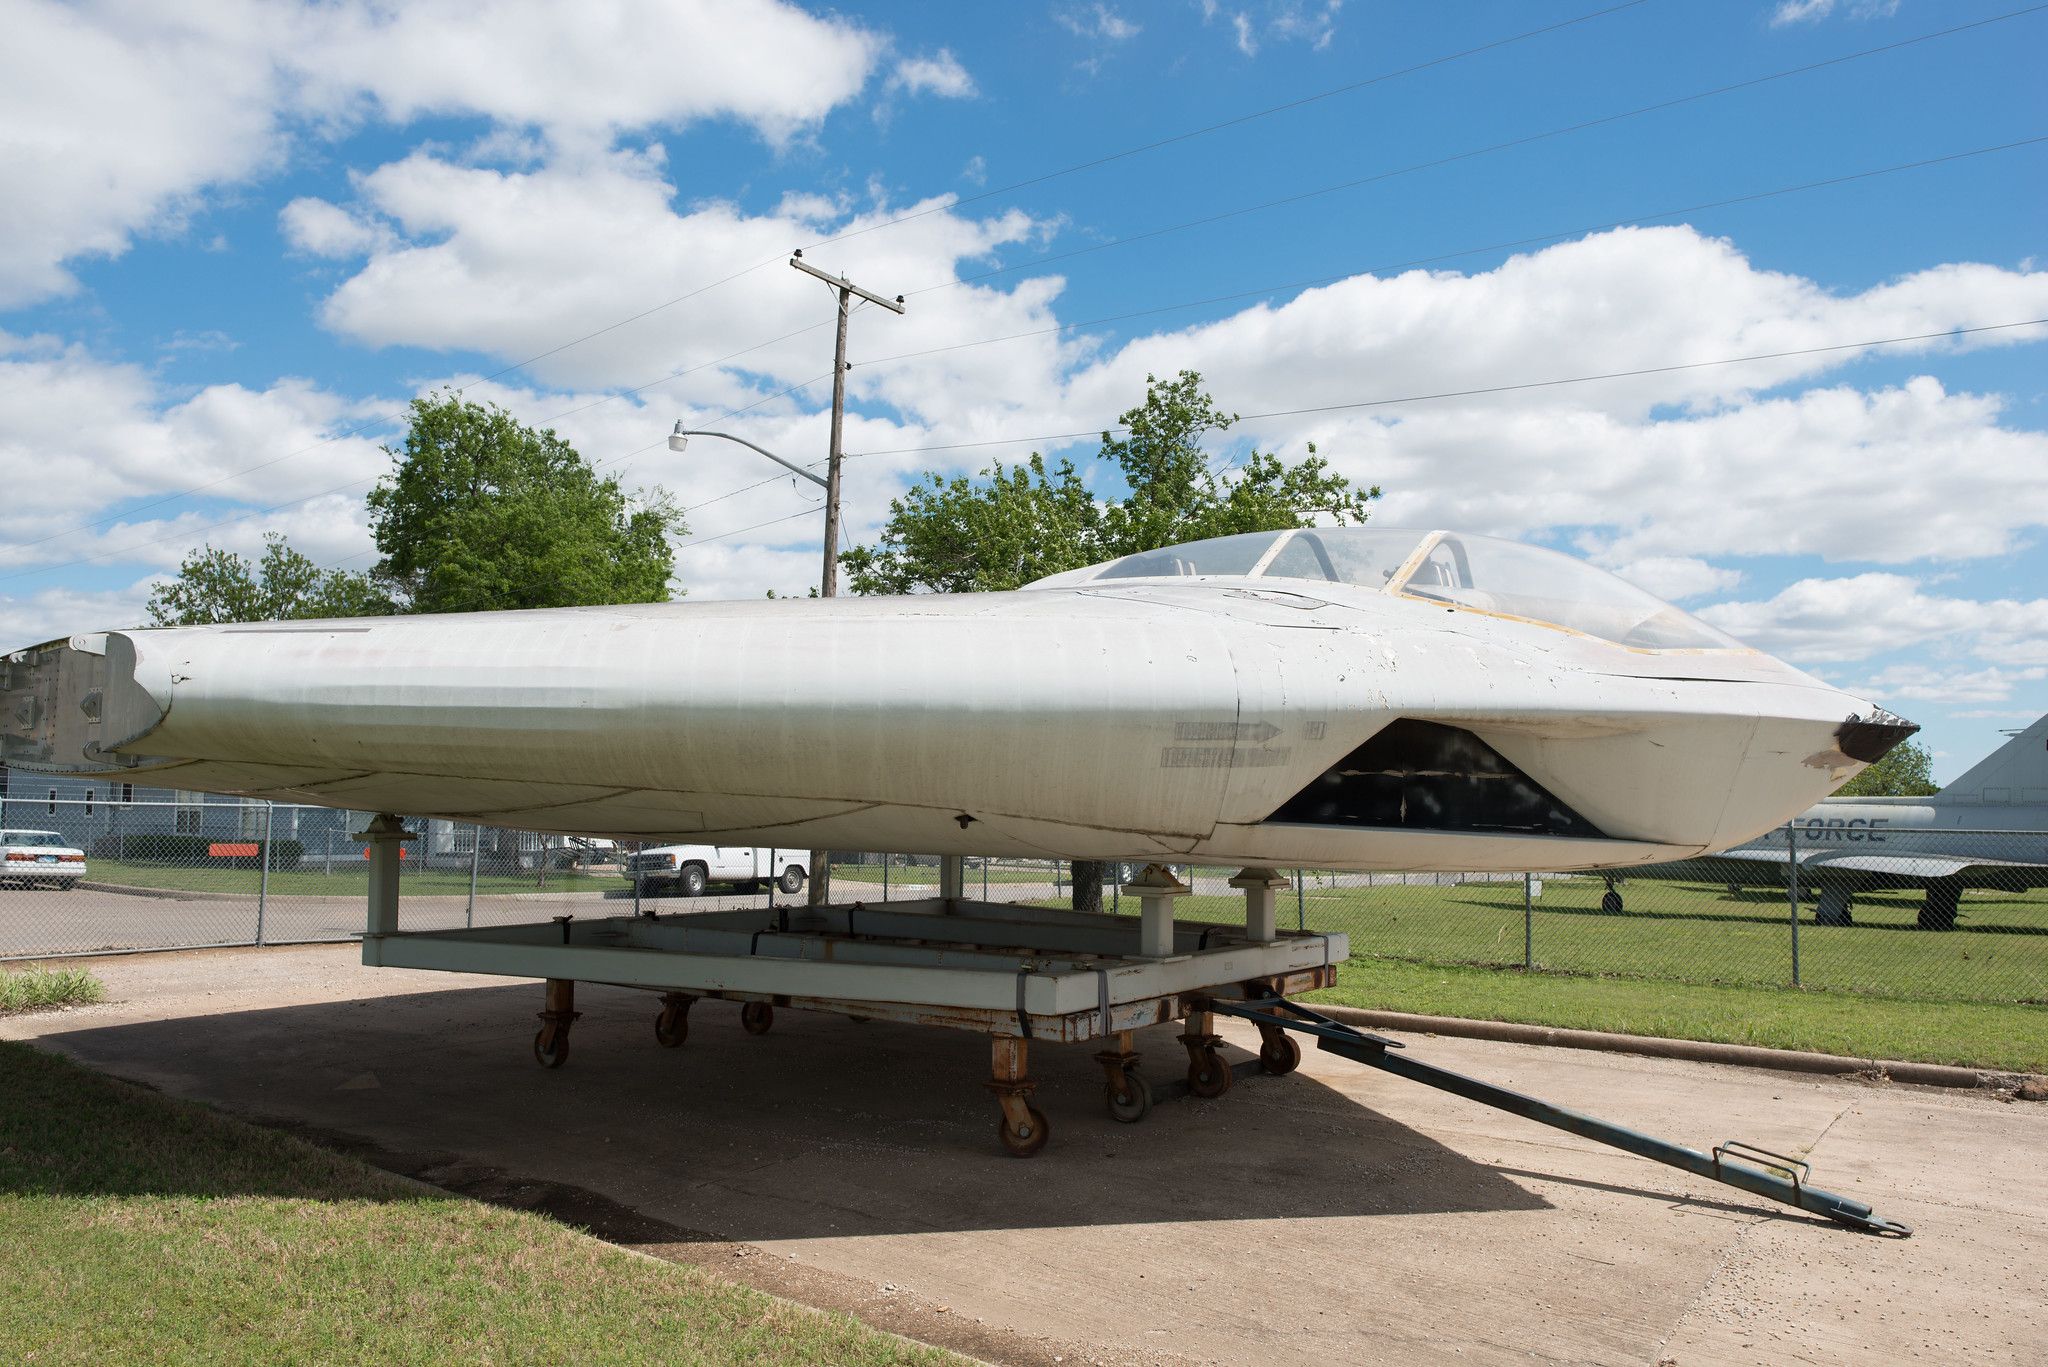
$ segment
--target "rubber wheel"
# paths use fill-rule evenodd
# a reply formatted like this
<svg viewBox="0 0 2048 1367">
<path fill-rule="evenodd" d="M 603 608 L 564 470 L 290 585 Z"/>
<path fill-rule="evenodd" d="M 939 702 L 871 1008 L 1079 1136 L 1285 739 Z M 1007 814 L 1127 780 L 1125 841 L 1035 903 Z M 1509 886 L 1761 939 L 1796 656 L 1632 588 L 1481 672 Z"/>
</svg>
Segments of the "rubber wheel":
<svg viewBox="0 0 2048 1367">
<path fill-rule="evenodd" d="M 1121 1123 L 1135 1123 L 1143 1119 L 1152 1108 L 1153 1098 L 1149 1084 L 1141 1074 L 1134 1069 L 1123 1072 L 1121 1085 L 1106 1086 L 1106 1102 L 1111 1117 Z"/>
<path fill-rule="evenodd" d="M 793 866 L 784 870 L 777 881 L 778 887 L 785 893 L 794 894 L 802 889 L 805 879 L 805 875 L 802 869 Z"/>
<path fill-rule="evenodd" d="M 707 883 L 706 871 L 700 866 L 690 865 L 679 872 L 676 882 L 677 891 L 679 895 L 694 897 L 702 895 Z"/>
<path fill-rule="evenodd" d="M 1600 909 L 1603 914 L 1614 915 L 1621 915 L 1624 911 L 1625 907 L 1622 895 L 1617 891 L 1611 889 L 1604 893 L 1600 901 Z"/>
<path fill-rule="evenodd" d="M 1021 1134 L 1013 1130 L 1006 1113 L 999 1117 L 999 1138 L 1005 1149 L 1014 1157 L 1025 1158 L 1033 1156 L 1043 1148 L 1049 1139 L 1049 1125 L 1043 1113 L 1034 1108 L 1028 1108 L 1028 1129 Z"/>
<path fill-rule="evenodd" d="M 1299 1044 L 1291 1035 L 1282 1035 L 1275 1039 L 1263 1042 L 1259 1054 L 1260 1066 L 1266 1074 L 1282 1076 L 1292 1073 L 1300 1065 L 1301 1049 Z"/>
<path fill-rule="evenodd" d="M 654 1027 L 656 1039 L 660 1046 L 671 1049 L 680 1047 L 686 1042 L 688 1035 L 688 1017 L 686 1011 L 674 1007 L 664 1006 L 657 1014 Z"/>
<path fill-rule="evenodd" d="M 750 1002 L 743 1004 L 740 1018 L 743 1029 L 748 1033 L 756 1036 L 766 1034 L 772 1027 L 774 1014 L 772 1005 L 765 1002 Z"/>
<path fill-rule="evenodd" d="M 1187 1079 L 1190 1093 L 1197 1098 L 1206 1099 L 1219 1098 L 1230 1090 L 1234 1077 L 1232 1069 L 1216 1050 L 1206 1051 L 1200 1061 L 1190 1063 Z"/>
<path fill-rule="evenodd" d="M 567 1060 L 569 1051 L 567 1032 L 554 1029 L 550 1026 L 543 1026 L 534 1038 L 533 1051 L 536 1061 L 544 1067 L 551 1069 L 561 1068 Z"/>
</svg>

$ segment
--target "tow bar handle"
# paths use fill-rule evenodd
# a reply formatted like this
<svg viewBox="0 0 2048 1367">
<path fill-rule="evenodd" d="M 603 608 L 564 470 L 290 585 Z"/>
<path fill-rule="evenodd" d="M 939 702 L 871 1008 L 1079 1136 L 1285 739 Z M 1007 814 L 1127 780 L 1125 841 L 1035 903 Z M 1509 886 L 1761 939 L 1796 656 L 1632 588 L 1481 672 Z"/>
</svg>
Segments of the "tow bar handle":
<svg viewBox="0 0 2048 1367">
<path fill-rule="evenodd" d="M 1705 1153 L 1403 1055 L 1401 1043 L 1358 1030 L 1284 998 L 1270 997 L 1243 1001 L 1210 1000 L 1204 1005 L 1215 1012 L 1314 1036 L 1323 1051 L 1673 1167 L 1829 1218 L 1839 1223 L 1868 1232 L 1909 1237 L 1911 1226 L 1878 1217 L 1867 1204 L 1811 1185 L 1808 1163 L 1731 1140 Z"/>
</svg>

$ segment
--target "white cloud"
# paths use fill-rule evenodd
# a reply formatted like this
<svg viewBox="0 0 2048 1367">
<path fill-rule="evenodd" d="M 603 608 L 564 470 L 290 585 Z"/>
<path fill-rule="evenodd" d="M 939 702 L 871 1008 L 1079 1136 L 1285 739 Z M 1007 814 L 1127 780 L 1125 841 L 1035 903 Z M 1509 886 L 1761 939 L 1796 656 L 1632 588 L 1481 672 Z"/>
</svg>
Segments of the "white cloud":
<svg viewBox="0 0 2048 1367">
<path fill-rule="evenodd" d="M 1334 39 L 1341 0 L 1266 0 L 1248 7 L 1227 10 L 1216 0 L 1197 0 L 1204 24 L 1226 18 L 1235 47 L 1246 57 L 1256 57 L 1264 40 L 1304 42 L 1316 51 L 1326 50 Z"/>
<path fill-rule="evenodd" d="M 1107 4 L 1097 3 L 1092 5 L 1058 8 L 1053 11 L 1054 20 L 1076 36 L 1101 39 L 1111 42 L 1126 42 L 1142 31 L 1140 25 L 1127 19 Z"/>
<path fill-rule="evenodd" d="M 1993 665 L 2022 669 L 2048 662 L 2048 598 L 1975 600 L 1928 594 L 1917 580 L 1900 574 L 1872 572 L 1843 578 L 1799 580 L 1767 600 L 1727 602 L 1698 609 L 1698 616 L 1749 644 L 1792 660 L 1807 662 L 1854 661 L 1940 642 Z"/>
<path fill-rule="evenodd" d="M 1771 16 L 1771 27 L 1779 27 L 1800 23 L 1817 23 L 1829 17 L 1838 7 L 1838 0 L 1781 0 Z M 1884 18 L 1896 13 L 1900 0 L 1853 0 L 1843 11 L 1857 19 Z"/>
<path fill-rule="evenodd" d="M 739 119 L 779 144 L 862 91 L 887 45 L 886 38 L 843 18 L 813 15 L 782 0 L 595 0 L 571 7 L 540 0 L 338 0 L 317 4 L 136 5 L 119 0 L 13 0 L 0 59 L 0 309 L 75 290 L 69 262 L 122 254 L 139 233 L 176 233 L 209 190 L 248 181 L 279 166 L 295 132 L 306 127 L 337 133 L 371 118 L 402 122 L 428 115 L 475 116 L 503 126 L 479 139 L 478 156 L 505 158 L 531 128 L 557 147 L 601 148 L 619 131 L 678 127 L 703 118 Z M 920 75 L 940 85 L 966 74 L 942 52 Z"/>
<path fill-rule="evenodd" d="M 395 237 L 387 224 L 363 218 L 324 200 L 304 196 L 289 202 L 279 213 L 280 227 L 292 249 L 316 256 L 339 259 L 360 257 L 391 246 Z"/>
<path fill-rule="evenodd" d="M 1650 557 L 1609 566 L 1620 577 L 1660 597 L 1674 601 L 1733 590 L 1744 579 L 1741 571 L 1717 567 L 1694 557 Z"/>
<path fill-rule="evenodd" d="M 1887 667 L 1869 678 L 1866 690 L 1871 696 L 1950 703 L 1991 703 L 2009 700 L 2016 685 L 2048 680 L 2048 667 L 2019 669 L 1952 667 L 1922 663 L 1906 663 Z"/>
<path fill-rule="evenodd" d="M 927 94 L 945 98 L 970 98 L 978 92 L 972 77 L 949 50 L 942 48 L 930 57 L 905 58 L 899 62 L 887 83 L 888 89 L 906 91 L 912 94 Z"/>
</svg>

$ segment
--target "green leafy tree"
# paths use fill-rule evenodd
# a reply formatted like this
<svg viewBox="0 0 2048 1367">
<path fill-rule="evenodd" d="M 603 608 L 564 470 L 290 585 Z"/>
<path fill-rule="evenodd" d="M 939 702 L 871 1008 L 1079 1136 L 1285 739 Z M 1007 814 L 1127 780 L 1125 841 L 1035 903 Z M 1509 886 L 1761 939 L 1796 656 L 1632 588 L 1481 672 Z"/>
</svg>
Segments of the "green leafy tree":
<svg viewBox="0 0 2048 1367">
<path fill-rule="evenodd" d="M 1121 499 L 1097 501 L 1072 463 L 1063 460 L 1051 473 L 1036 452 L 1020 466 L 994 465 L 975 478 L 928 475 L 895 501 L 877 545 L 854 548 L 840 557 L 856 594 L 1009 590 L 1054 573 L 1173 544 L 1239 533 L 1313 526 L 1319 517 L 1341 524 L 1365 520 L 1379 488 L 1355 489 L 1309 447 L 1306 458 L 1290 464 L 1276 454 L 1251 450 L 1237 469 L 1219 468 L 1205 448 L 1205 439 L 1228 431 L 1239 419 L 1217 407 L 1196 372 L 1184 370 L 1169 381 L 1148 374 L 1146 400 L 1120 417 L 1120 435 L 1104 431 L 1096 461 L 1113 465 L 1126 491 Z M 1073 906 L 1100 911 L 1103 863 L 1073 862 Z"/>
<path fill-rule="evenodd" d="M 269 533 L 261 560 L 255 564 L 233 552 L 205 545 L 184 558 L 176 578 L 157 587 L 146 604 L 152 626 L 178 626 L 273 620 L 308 619 L 387 615 L 396 609 L 388 596 L 369 575 L 324 569 L 289 545 L 283 534 Z"/>
<path fill-rule="evenodd" d="M 1861 771 L 1834 794 L 1839 797 L 1927 796 L 1938 792 L 1938 787 L 1931 779 L 1931 754 L 1923 745 L 1910 740 L 1900 744 Z"/>
<path fill-rule="evenodd" d="M 447 612 L 666 601 L 674 558 L 669 536 L 684 529 L 681 514 L 658 488 L 650 497 L 630 497 L 613 477 L 602 477 L 556 432 L 526 427 L 497 405 L 477 404 L 450 392 L 414 399 L 404 446 L 386 449 L 395 467 L 368 496 L 373 535 L 382 557 L 375 572 L 414 612 Z"/>
</svg>

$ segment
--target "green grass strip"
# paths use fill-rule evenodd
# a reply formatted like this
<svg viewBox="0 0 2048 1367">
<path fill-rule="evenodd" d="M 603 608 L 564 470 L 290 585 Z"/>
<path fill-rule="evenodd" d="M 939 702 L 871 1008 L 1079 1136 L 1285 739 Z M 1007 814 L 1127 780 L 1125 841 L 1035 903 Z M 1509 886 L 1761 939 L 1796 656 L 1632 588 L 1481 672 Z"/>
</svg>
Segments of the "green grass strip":
<svg viewBox="0 0 2048 1367">
<path fill-rule="evenodd" d="M 1356 956 L 1343 968 L 1338 987 L 1303 1000 L 1414 1013 L 1823 1052 L 1854 1057 L 1931 1062 L 2006 1071 L 2048 1072 L 2048 1011 L 2023 1005 L 1885 1000 L 1849 993 L 1599 978 L 1495 968 L 1439 966 Z"/>
<path fill-rule="evenodd" d="M 635 1257 L 540 1216 L 422 1192 L 360 1163 L 200 1107 L 132 1087 L 20 1044 L 0 1044 L 0 1342 L 9 1363 L 187 1362 L 845 1364 L 940 1363 L 957 1359 L 684 1267 Z"/>
</svg>

